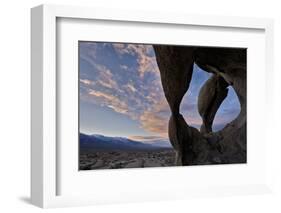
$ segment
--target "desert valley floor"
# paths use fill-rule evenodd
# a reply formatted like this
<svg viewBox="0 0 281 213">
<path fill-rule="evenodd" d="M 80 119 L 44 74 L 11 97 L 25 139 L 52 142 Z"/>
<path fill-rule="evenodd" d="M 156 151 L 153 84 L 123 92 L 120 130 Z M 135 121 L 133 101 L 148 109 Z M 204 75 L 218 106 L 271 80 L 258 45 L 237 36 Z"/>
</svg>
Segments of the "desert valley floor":
<svg viewBox="0 0 281 213">
<path fill-rule="evenodd" d="M 160 150 L 140 151 L 108 151 L 86 152 L 80 152 L 80 156 L 79 169 L 82 170 L 109 169 L 128 168 L 134 168 L 155 167 L 174 166 L 175 158 L 175 153 L 173 149 L 164 149 Z"/>
</svg>

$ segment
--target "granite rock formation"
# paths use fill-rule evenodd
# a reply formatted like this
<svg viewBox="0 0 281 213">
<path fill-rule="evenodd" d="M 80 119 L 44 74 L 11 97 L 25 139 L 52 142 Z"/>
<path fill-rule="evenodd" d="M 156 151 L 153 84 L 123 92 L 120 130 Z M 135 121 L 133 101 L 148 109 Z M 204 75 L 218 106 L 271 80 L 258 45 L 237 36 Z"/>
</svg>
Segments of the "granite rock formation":
<svg viewBox="0 0 281 213">
<path fill-rule="evenodd" d="M 228 84 L 222 77 L 217 74 L 215 74 L 210 78 L 208 79 L 201 89 L 199 94 L 198 101 L 198 111 L 203 120 L 203 123 L 199 132 L 206 133 L 212 132 L 212 127 L 213 121 L 218 110 L 221 104 L 226 97 L 228 92 Z"/>
<path fill-rule="evenodd" d="M 176 152 L 176 165 L 197 165 L 221 163 L 246 163 L 246 49 L 238 48 L 212 48 L 181 46 L 175 46 L 153 45 L 157 62 L 160 72 L 163 89 L 171 111 L 171 116 L 169 122 L 168 132 L 170 141 Z M 180 113 L 180 105 L 183 97 L 187 91 L 192 77 L 194 63 L 207 72 L 213 73 L 212 77 L 204 84 L 200 91 L 198 99 L 198 110 L 203 122 L 200 131 L 193 127 L 187 124 L 184 118 Z M 217 132 L 212 132 L 212 126 L 216 113 L 224 99 L 226 98 L 228 90 L 227 86 L 232 86 L 236 93 L 240 103 L 241 111 L 237 118 L 228 124 L 221 130 Z"/>
</svg>

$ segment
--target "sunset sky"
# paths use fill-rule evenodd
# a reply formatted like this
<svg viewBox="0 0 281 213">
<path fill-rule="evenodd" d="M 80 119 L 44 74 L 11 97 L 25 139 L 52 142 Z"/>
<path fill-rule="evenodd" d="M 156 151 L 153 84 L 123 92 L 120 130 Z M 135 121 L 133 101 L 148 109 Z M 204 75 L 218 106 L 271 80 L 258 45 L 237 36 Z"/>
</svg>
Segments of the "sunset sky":
<svg viewBox="0 0 281 213">
<path fill-rule="evenodd" d="M 112 43 L 79 42 L 80 108 L 80 132 L 88 134 L 102 134 L 108 136 L 120 136 L 140 140 L 159 138 L 167 138 L 167 134 L 168 120 L 170 116 L 170 111 L 163 92 L 160 80 L 160 75 L 152 46 L 148 45 Z M 197 109 L 197 99 L 199 91 L 203 84 L 211 75 L 201 70 L 194 64 L 194 70 L 190 87 L 183 100 L 181 106 L 181 113 L 189 125 L 199 128 L 202 122 Z M 219 130 L 236 117 L 240 110 L 238 99 L 233 89 L 229 88 L 228 96 L 221 106 L 216 116 L 213 127 L 214 130 Z"/>
</svg>

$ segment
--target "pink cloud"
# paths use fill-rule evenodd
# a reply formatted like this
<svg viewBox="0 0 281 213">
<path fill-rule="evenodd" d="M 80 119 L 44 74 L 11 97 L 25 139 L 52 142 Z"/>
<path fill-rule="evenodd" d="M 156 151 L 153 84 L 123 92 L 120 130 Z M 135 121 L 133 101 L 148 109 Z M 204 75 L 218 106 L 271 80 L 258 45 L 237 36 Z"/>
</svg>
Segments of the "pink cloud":
<svg viewBox="0 0 281 213">
<path fill-rule="evenodd" d="M 112 109 L 116 112 L 123 114 L 127 114 L 128 112 L 128 107 L 127 103 L 126 103 L 118 98 L 119 97 L 113 96 L 115 95 L 108 94 L 104 92 L 92 90 L 90 90 L 89 93 L 89 95 L 98 99 L 100 99 L 99 102 L 99 103 L 103 103 L 108 107 Z"/>
<path fill-rule="evenodd" d="M 138 72 L 141 78 L 142 77 L 143 77 L 146 72 L 158 73 L 158 68 L 155 57 L 150 55 L 152 51 L 152 46 L 150 45 L 130 44 L 126 44 L 115 43 L 117 44 L 113 44 L 113 46 L 118 53 L 122 55 L 125 54 L 129 54 L 137 57 L 138 68 Z"/>
</svg>

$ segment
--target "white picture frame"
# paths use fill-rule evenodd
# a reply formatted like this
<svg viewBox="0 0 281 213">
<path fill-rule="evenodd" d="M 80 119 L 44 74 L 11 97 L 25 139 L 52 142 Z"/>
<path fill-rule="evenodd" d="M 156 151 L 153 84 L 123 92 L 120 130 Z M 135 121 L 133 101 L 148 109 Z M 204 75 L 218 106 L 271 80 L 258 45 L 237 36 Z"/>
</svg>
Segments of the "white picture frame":
<svg viewBox="0 0 281 213">
<path fill-rule="evenodd" d="M 44 208 L 51 207 L 73 206 L 80 205 L 89 205 L 93 204 L 150 200 L 180 199 L 189 197 L 242 194 L 248 194 L 270 192 L 270 184 L 271 177 L 269 161 L 265 161 L 265 165 L 259 168 L 259 172 L 264 174 L 263 178 L 259 179 L 252 184 L 248 182 L 236 184 L 226 184 L 218 186 L 200 186 L 200 182 L 193 183 L 194 187 L 180 188 L 177 185 L 169 184 L 165 188 L 163 184 L 164 189 L 155 188 L 153 193 L 146 195 L 143 193 L 138 193 L 137 187 L 135 194 L 130 191 L 124 191 L 122 196 L 118 195 L 118 191 L 112 194 L 97 196 L 85 194 L 73 195 L 58 194 L 58 185 L 61 184 L 59 176 L 61 168 L 58 164 L 59 155 L 57 141 L 58 137 L 57 128 L 57 110 L 58 104 L 57 93 L 57 89 L 60 83 L 57 79 L 57 50 L 58 46 L 57 39 L 57 22 L 59 18 L 69 19 L 109 21 L 117 21 L 119 26 L 126 22 L 141 23 L 151 23 L 155 26 L 167 26 L 167 28 L 175 26 L 199 26 L 203 28 L 211 28 L 226 29 L 230 31 L 236 29 L 263 30 L 265 46 L 264 61 L 265 88 L 261 90 L 265 93 L 264 102 L 266 108 L 271 109 L 273 101 L 270 92 L 273 80 L 273 21 L 269 19 L 246 18 L 236 17 L 223 17 L 196 15 L 165 13 L 156 13 L 145 11 L 127 11 L 107 9 L 66 6 L 42 5 L 31 9 L 31 54 L 32 58 L 31 67 L 32 88 L 31 95 L 32 99 L 31 108 L 31 199 L 33 204 Z M 270 145 L 270 127 L 271 117 L 269 116 L 272 111 L 268 109 L 264 119 L 267 130 L 263 134 L 265 140 L 262 145 L 263 155 L 268 157 L 269 153 L 266 153 L 266 147 Z M 152 170 L 154 175 L 162 172 L 159 170 Z M 172 170 L 167 170 L 166 174 L 176 171 L 177 167 Z M 144 171 L 138 170 L 137 173 L 140 174 Z M 211 172 L 213 168 L 206 168 Z M 133 171 L 131 175 L 137 175 Z M 180 173 L 184 171 L 181 167 Z M 243 170 L 247 170 L 246 166 Z"/>
</svg>

